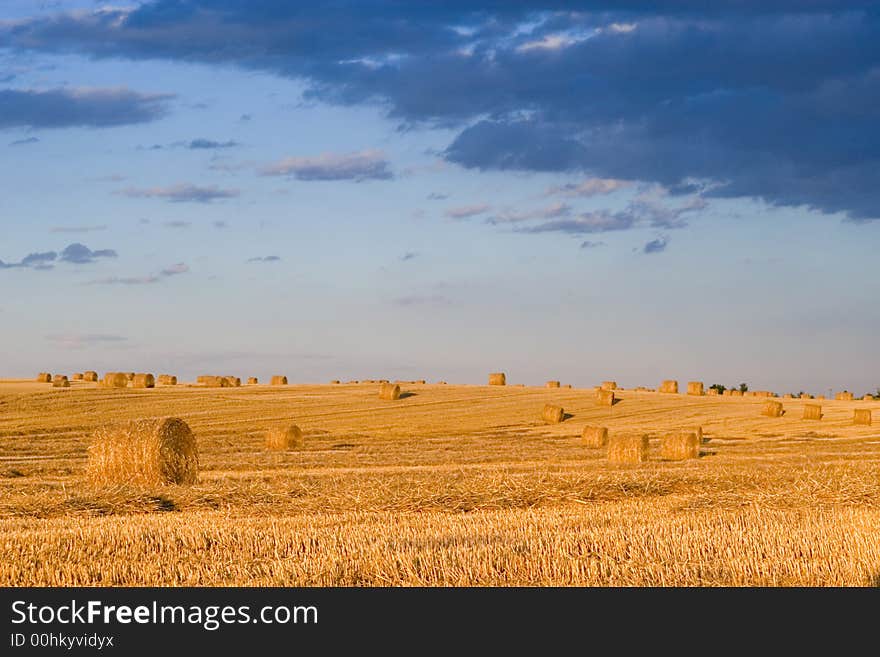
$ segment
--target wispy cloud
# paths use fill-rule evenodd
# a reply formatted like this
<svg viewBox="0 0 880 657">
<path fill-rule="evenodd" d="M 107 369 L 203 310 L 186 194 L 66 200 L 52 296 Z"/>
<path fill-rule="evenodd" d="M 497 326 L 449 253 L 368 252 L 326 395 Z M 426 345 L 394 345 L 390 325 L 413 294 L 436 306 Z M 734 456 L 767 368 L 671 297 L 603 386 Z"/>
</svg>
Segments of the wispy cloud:
<svg viewBox="0 0 880 657">
<path fill-rule="evenodd" d="M 148 146 L 139 146 L 138 150 L 153 150 L 176 149 L 181 148 L 191 150 L 215 150 L 233 148 L 242 145 L 238 142 L 233 140 L 220 141 L 202 138 L 197 138 L 192 140 L 182 141 L 177 141 L 166 144 L 155 144 Z"/>
<path fill-rule="evenodd" d="M 452 304 L 449 298 L 439 294 L 434 294 L 430 295 L 409 295 L 397 298 L 392 301 L 393 304 L 400 307 L 407 307 L 424 305 L 443 306 Z"/>
<path fill-rule="evenodd" d="M 668 238 L 661 236 L 646 243 L 643 247 L 642 252 L 645 254 L 653 254 L 665 251 L 668 245 Z"/>
<path fill-rule="evenodd" d="M 427 200 L 433 200 L 437 201 L 441 200 L 445 200 L 449 198 L 449 194 L 433 192 L 427 195 Z"/>
<path fill-rule="evenodd" d="M 491 206 L 487 204 L 478 204 L 474 205 L 462 206 L 459 207 L 447 209 L 444 214 L 448 217 L 454 219 L 464 219 L 483 214 L 490 210 Z"/>
<path fill-rule="evenodd" d="M 547 207 L 524 211 L 506 210 L 487 219 L 487 222 L 492 224 L 507 223 L 518 223 L 537 220 L 544 220 L 555 219 L 571 215 L 572 207 L 565 203 L 556 203 Z"/>
<path fill-rule="evenodd" d="M 167 221 L 162 224 L 164 227 L 176 229 L 183 229 L 188 228 L 192 225 L 190 221 L 180 220 L 170 220 L 172 221 Z"/>
<path fill-rule="evenodd" d="M 97 232 L 107 230 L 108 226 L 104 224 L 100 225 L 65 226 L 57 226 L 50 228 L 49 233 L 82 233 Z"/>
<path fill-rule="evenodd" d="M 217 200 L 239 197 L 240 193 L 238 189 L 222 189 L 215 186 L 199 186 L 187 183 L 183 183 L 165 187 L 156 187 L 144 189 L 138 188 L 129 188 L 122 190 L 121 195 L 133 198 L 155 198 L 173 202 L 188 202 L 207 203 Z"/>
<path fill-rule="evenodd" d="M 580 248 L 583 249 L 591 249 L 606 246 L 606 243 L 601 241 L 592 241 L 586 240 L 581 243 Z"/>
<path fill-rule="evenodd" d="M 419 254 L 415 252 L 407 252 L 400 256 L 400 260 L 405 262 L 413 259 L 417 258 Z"/>
<path fill-rule="evenodd" d="M 74 334 L 52 334 L 46 336 L 46 340 L 64 348 L 71 349 L 81 349 L 89 346 L 101 344 L 116 344 L 125 342 L 129 339 L 121 335 L 107 334 Z"/>
<path fill-rule="evenodd" d="M 16 140 L 9 143 L 9 146 L 19 146 L 33 144 L 40 142 L 40 139 L 34 136 Z"/>
<path fill-rule="evenodd" d="M 191 270 L 186 263 L 176 263 L 161 270 L 157 273 L 140 276 L 114 276 L 95 279 L 87 282 L 86 285 L 122 285 L 127 286 L 148 285 L 157 283 L 165 279 L 187 273 Z"/>
<path fill-rule="evenodd" d="M 269 263 L 281 261 L 281 257 L 276 255 L 269 255 L 267 256 L 258 256 L 247 259 L 246 263 Z"/>
<path fill-rule="evenodd" d="M 600 178 L 590 178 L 580 183 L 563 185 L 551 187 L 547 190 L 546 195 L 559 195 L 571 197 L 591 197 L 599 195 L 606 195 L 616 191 L 631 186 L 630 182 L 616 179 Z"/>
<path fill-rule="evenodd" d="M 160 275 L 167 277 L 174 276 L 186 273 L 190 271 L 190 269 L 188 265 L 184 263 L 177 263 L 159 271 Z"/>
<path fill-rule="evenodd" d="M 522 226 L 514 229 L 518 232 L 533 234 L 552 232 L 559 232 L 577 235 L 608 232 L 612 231 L 627 230 L 635 225 L 636 219 L 632 214 L 623 212 L 615 213 L 604 211 L 587 212 L 573 218 L 552 220 L 532 226 Z"/>
<path fill-rule="evenodd" d="M 264 167 L 259 171 L 266 176 L 285 176 L 304 181 L 329 181 L 350 180 L 355 181 L 372 180 L 385 180 L 393 177 L 389 162 L 382 151 L 376 149 L 344 154 L 327 153 L 314 157 L 292 157 L 283 159 L 276 163 Z"/>
</svg>

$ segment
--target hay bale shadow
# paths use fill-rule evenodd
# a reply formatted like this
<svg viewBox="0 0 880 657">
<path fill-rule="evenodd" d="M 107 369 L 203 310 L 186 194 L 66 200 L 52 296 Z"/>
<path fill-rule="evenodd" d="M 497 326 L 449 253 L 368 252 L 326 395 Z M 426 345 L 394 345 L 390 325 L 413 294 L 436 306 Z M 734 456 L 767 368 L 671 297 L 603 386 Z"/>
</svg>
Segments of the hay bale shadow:
<svg viewBox="0 0 880 657">
<path fill-rule="evenodd" d="M 615 397 L 612 402 L 612 406 L 613 406 L 617 405 L 623 401 L 621 398 Z"/>
<path fill-rule="evenodd" d="M 405 399 L 410 397 L 417 396 L 418 393 L 412 392 L 401 392 L 399 396 L 399 399 Z"/>
<path fill-rule="evenodd" d="M 570 419 L 574 417 L 574 414 L 568 413 L 563 413 L 562 421 L 564 422 L 565 421 Z"/>
</svg>

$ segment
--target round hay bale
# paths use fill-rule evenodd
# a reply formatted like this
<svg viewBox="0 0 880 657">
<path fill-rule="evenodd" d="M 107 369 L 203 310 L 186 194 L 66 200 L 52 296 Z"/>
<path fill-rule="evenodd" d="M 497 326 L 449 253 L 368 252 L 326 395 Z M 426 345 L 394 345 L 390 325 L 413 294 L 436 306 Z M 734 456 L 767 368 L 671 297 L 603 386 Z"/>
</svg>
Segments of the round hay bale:
<svg viewBox="0 0 880 657">
<path fill-rule="evenodd" d="M 198 451 L 196 439 L 186 422 L 178 418 L 159 418 L 138 420 L 99 428 L 95 433 L 88 454 L 87 474 L 90 481 L 97 485 L 140 484 L 144 485 L 167 484 L 192 484 L 198 481 Z"/>
<path fill-rule="evenodd" d="M 380 399 L 387 400 L 397 400 L 400 398 L 401 390 L 399 384 L 385 383 L 380 384 L 379 395 Z"/>
<path fill-rule="evenodd" d="M 743 397 L 743 392 L 738 389 L 734 389 L 730 391 L 731 396 L 738 397 Z"/>
<path fill-rule="evenodd" d="M 147 373 L 137 373 L 131 381 L 131 387 L 136 388 L 155 388 L 155 378 L 153 374 Z"/>
<path fill-rule="evenodd" d="M 304 447 L 304 441 L 303 434 L 300 428 L 294 424 L 279 426 L 269 429 L 266 435 L 266 449 L 274 451 L 281 451 L 293 449 L 300 449 Z"/>
<path fill-rule="evenodd" d="M 665 460 L 681 460 L 698 458 L 700 441 L 696 432 L 681 431 L 669 433 L 664 436 L 661 445 L 661 457 Z"/>
<path fill-rule="evenodd" d="M 690 381 L 687 385 L 687 394 L 694 396 L 704 396 L 704 383 L 700 381 Z"/>
<path fill-rule="evenodd" d="M 85 378 L 83 373 L 74 373 L 71 378 L 73 380 L 77 381 L 81 381 Z"/>
<path fill-rule="evenodd" d="M 557 380 L 551 380 L 546 382 L 545 387 L 548 388 L 559 388 L 561 383 Z"/>
<path fill-rule="evenodd" d="M 561 387 L 565 389 L 572 389 L 572 384 L 565 384 L 561 386 Z"/>
<path fill-rule="evenodd" d="M 648 461 L 648 445 L 649 443 L 647 435 L 623 435 L 613 434 L 608 436 L 607 449 L 607 458 L 609 463 L 618 464 L 638 464 Z"/>
<path fill-rule="evenodd" d="M 128 381 L 129 381 L 133 380 L 136 374 L 135 372 L 126 372 L 125 375 Z"/>
<path fill-rule="evenodd" d="M 854 409 L 853 425 L 865 425 L 870 426 L 872 423 L 872 414 L 871 410 L 867 409 Z"/>
<path fill-rule="evenodd" d="M 599 389 L 596 394 L 596 401 L 597 405 L 602 406 L 612 407 L 614 404 L 616 399 L 614 390 Z"/>
<path fill-rule="evenodd" d="M 835 400 L 844 401 L 853 401 L 854 397 L 853 393 L 846 391 L 835 394 Z"/>
<path fill-rule="evenodd" d="M 865 394 L 862 398 L 863 401 L 872 401 L 874 400 L 874 396 L 870 394 Z"/>
<path fill-rule="evenodd" d="M 801 393 L 799 396 L 800 399 L 811 399 L 813 398 L 812 395 L 811 395 L 807 393 Z"/>
<path fill-rule="evenodd" d="M 588 425 L 584 427 L 582 434 L 582 441 L 585 446 L 589 448 L 602 448 L 607 446 L 608 438 L 608 428 L 604 427 Z"/>
<path fill-rule="evenodd" d="M 818 400 L 825 400 L 825 395 L 816 395 L 814 398 Z"/>
<path fill-rule="evenodd" d="M 781 402 L 769 400 L 764 403 L 761 414 L 770 417 L 781 417 L 784 413 L 783 406 Z"/>
<path fill-rule="evenodd" d="M 783 399 L 792 399 L 794 398 L 793 394 L 789 393 L 785 393 L 784 395 L 783 393 Z"/>
<path fill-rule="evenodd" d="M 616 381 L 603 381 L 601 385 L 601 390 L 617 390 L 618 386 Z"/>
<path fill-rule="evenodd" d="M 497 372 L 495 373 L 490 373 L 488 379 L 488 385 L 493 385 L 502 386 L 506 385 L 506 374 L 502 372 Z"/>
<path fill-rule="evenodd" d="M 562 407 L 546 404 L 545 405 L 542 411 L 542 419 L 547 423 L 561 423 L 564 419 L 565 415 Z"/>
<path fill-rule="evenodd" d="M 250 385 L 257 385 L 258 383 L 258 378 L 256 377 L 249 377 L 247 380 L 247 384 Z"/>
<path fill-rule="evenodd" d="M 161 385 L 176 386 L 178 381 L 176 376 L 167 374 L 163 374 L 158 377 L 158 383 Z"/>
<path fill-rule="evenodd" d="M 803 411 L 803 420 L 822 420 L 822 406 L 819 404 L 805 404 Z"/>
<path fill-rule="evenodd" d="M 723 393 L 721 394 L 724 396 L 733 396 L 733 389 L 725 389 Z"/>
<path fill-rule="evenodd" d="M 275 386 L 284 385 L 288 385 L 288 380 L 286 376 L 282 375 L 275 375 L 271 377 L 271 385 Z"/>
<path fill-rule="evenodd" d="M 226 377 L 218 376 L 203 376 L 203 385 L 206 387 L 218 387 L 222 388 L 229 387 L 231 385 L 229 381 Z"/>
<path fill-rule="evenodd" d="M 436 382 L 436 385 L 447 385 L 447 382 L 443 380 L 440 380 Z"/>
<path fill-rule="evenodd" d="M 678 380 L 663 380 L 659 389 L 659 392 L 663 393 L 674 394 L 678 394 Z"/>
<path fill-rule="evenodd" d="M 70 387 L 70 383 L 66 375 L 56 375 L 53 379 L 52 383 L 53 387 L 61 388 L 65 388 Z"/>
<path fill-rule="evenodd" d="M 96 371 L 86 371 L 83 375 L 84 381 L 89 382 L 97 382 L 99 379 L 98 375 Z"/>
<path fill-rule="evenodd" d="M 208 375 L 200 375 L 196 377 L 196 382 L 201 384 L 205 382 L 208 377 Z"/>
<path fill-rule="evenodd" d="M 53 377 L 51 373 L 42 372 L 37 375 L 36 381 L 43 383 L 50 383 L 53 381 Z"/>
<path fill-rule="evenodd" d="M 231 376 L 227 376 L 223 377 L 228 381 L 230 387 L 241 387 L 241 381 L 240 377 Z"/>
<path fill-rule="evenodd" d="M 717 388 L 709 388 L 706 392 L 707 396 L 717 396 L 720 394 L 719 393 Z"/>
<path fill-rule="evenodd" d="M 102 384 L 104 387 L 121 388 L 125 388 L 128 384 L 128 380 L 125 373 L 117 372 L 106 372 Z"/>
<path fill-rule="evenodd" d="M 340 380 L 339 380 L 333 379 L 335 380 L 331 380 L 330 383 L 332 385 L 338 385 L 340 384 Z"/>
</svg>

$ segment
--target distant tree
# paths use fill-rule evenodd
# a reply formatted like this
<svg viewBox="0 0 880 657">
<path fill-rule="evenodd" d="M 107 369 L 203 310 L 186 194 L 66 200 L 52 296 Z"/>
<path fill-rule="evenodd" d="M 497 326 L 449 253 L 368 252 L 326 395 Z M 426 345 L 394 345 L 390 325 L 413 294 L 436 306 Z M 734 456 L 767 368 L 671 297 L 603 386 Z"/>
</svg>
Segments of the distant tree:
<svg viewBox="0 0 880 657">
<path fill-rule="evenodd" d="M 739 386 L 739 388 L 740 392 L 744 393 L 748 391 L 748 385 L 745 383 L 741 383 Z"/>
<path fill-rule="evenodd" d="M 709 387 L 710 391 L 711 389 L 715 389 L 717 390 L 719 395 L 723 395 L 723 394 L 726 389 L 727 388 L 723 385 L 719 384 L 713 384 Z"/>
</svg>

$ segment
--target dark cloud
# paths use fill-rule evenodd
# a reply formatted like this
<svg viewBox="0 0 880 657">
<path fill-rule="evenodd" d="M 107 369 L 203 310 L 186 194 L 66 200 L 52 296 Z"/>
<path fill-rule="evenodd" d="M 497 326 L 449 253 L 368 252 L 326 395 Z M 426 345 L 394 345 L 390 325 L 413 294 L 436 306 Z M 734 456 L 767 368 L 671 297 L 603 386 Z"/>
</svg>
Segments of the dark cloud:
<svg viewBox="0 0 880 657">
<path fill-rule="evenodd" d="M 668 243 L 668 239 L 665 237 L 659 237 L 646 243 L 643 247 L 642 252 L 645 254 L 653 254 L 662 252 L 666 250 Z"/>
<path fill-rule="evenodd" d="M 587 240 L 582 242 L 580 246 L 581 249 L 591 249 L 606 246 L 606 242 L 596 241 L 591 241 Z"/>
<path fill-rule="evenodd" d="M 116 251 L 108 249 L 93 251 L 86 246 L 80 243 L 74 243 L 67 246 L 61 253 L 59 257 L 60 261 L 76 264 L 89 264 L 100 258 L 117 258 Z"/>
<path fill-rule="evenodd" d="M 660 4 L 641 0 L 565 2 L 481 2 L 413 3 L 373 0 L 313 4 L 260 0 L 153 0 L 132 8 L 56 14 L 0 24 L 0 48 L 84 55 L 101 58 L 162 59 L 246 67 L 306 81 L 306 99 L 348 105 L 376 102 L 405 127 L 441 124 L 458 130 L 443 156 L 468 168 L 581 173 L 605 179 L 659 183 L 672 195 L 697 193 L 702 182 L 713 183 L 704 197 L 758 197 L 771 204 L 808 207 L 824 212 L 842 212 L 855 221 L 877 218 L 880 166 L 880 13 L 875 2 L 818 0 L 753 2 L 677 0 Z M 11 125 L 39 114 L 17 111 Z M 51 115 L 63 104 L 44 103 Z M 276 173 L 297 176 L 296 169 Z"/>
<path fill-rule="evenodd" d="M 281 261 L 281 257 L 274 255 L 269 255 L 267 256 L 260 256 L 254 257 L 247 259 L 246 263 L 269 263 Z"/>
<path fill-rule="evenodd" d="M 212 201 L 238 197 L 240 193 L 237 189 L 222 189 L 215 186 L 199 186 L 185 183 L 164 187 L 157 187 L 145 189 L 135 188 L 129 188 L 122 190 L 121 194 L 133 198 L 157 198 L 172 202 L 189 202 L 208 203 Z"/>
<path fill-rule="evenodd" d="M 59 255 L 54 251 L 47 251 L 49 252 L 32 253 L 24 257 L 19 263 L 22 267 L 45 268 L 49 268 L 49 263 L 53 263 Z"/>
<path fill-rule="evenodd" d="M 400 256 L 400 260 L 405 262 L 413 259 L 417 258 L 419 254 L 415 252 L 407 252 Z"/>
<path fill-rule="evenodd" d="M 13 141 L 8 144 L 10 146 L 16 146 L 27 145 L 41 142 L 40 139 L 36 137 L 29 137 Z"/>
<path fill-rule="evenodd" d="M 99 128 L 144 123 L 159 119 L 167 113 L 167 101 L 174 96 L 166 94 L 144 94 L 125 89 L 66 89 L 40 90 L 0 89 L 0 128 L 27 127 L 47 129 L 77 126 Z"/>
<path fill-rule="evenodd" d="M 194 150 L 217 149 L 223 149 L 236 147 L 240 145 L 239 143 L 233 140 L 222 142 L 200 138 L 192 140 L 187 144 L 187 148 Z"/>
<path fill-rule="evenodd" d="M 372 179 L 386 180 L 393 177 L 389 163 L 381 151 L 369 150 L 359 152 L 340 154 L 328 153 L 315 157 L 291 157 L 261 168 L 261 174 L 268 176 L 285 176 L 305 181 L 328 181 L 349 180 L 360 181 Z"/>
</svg>

